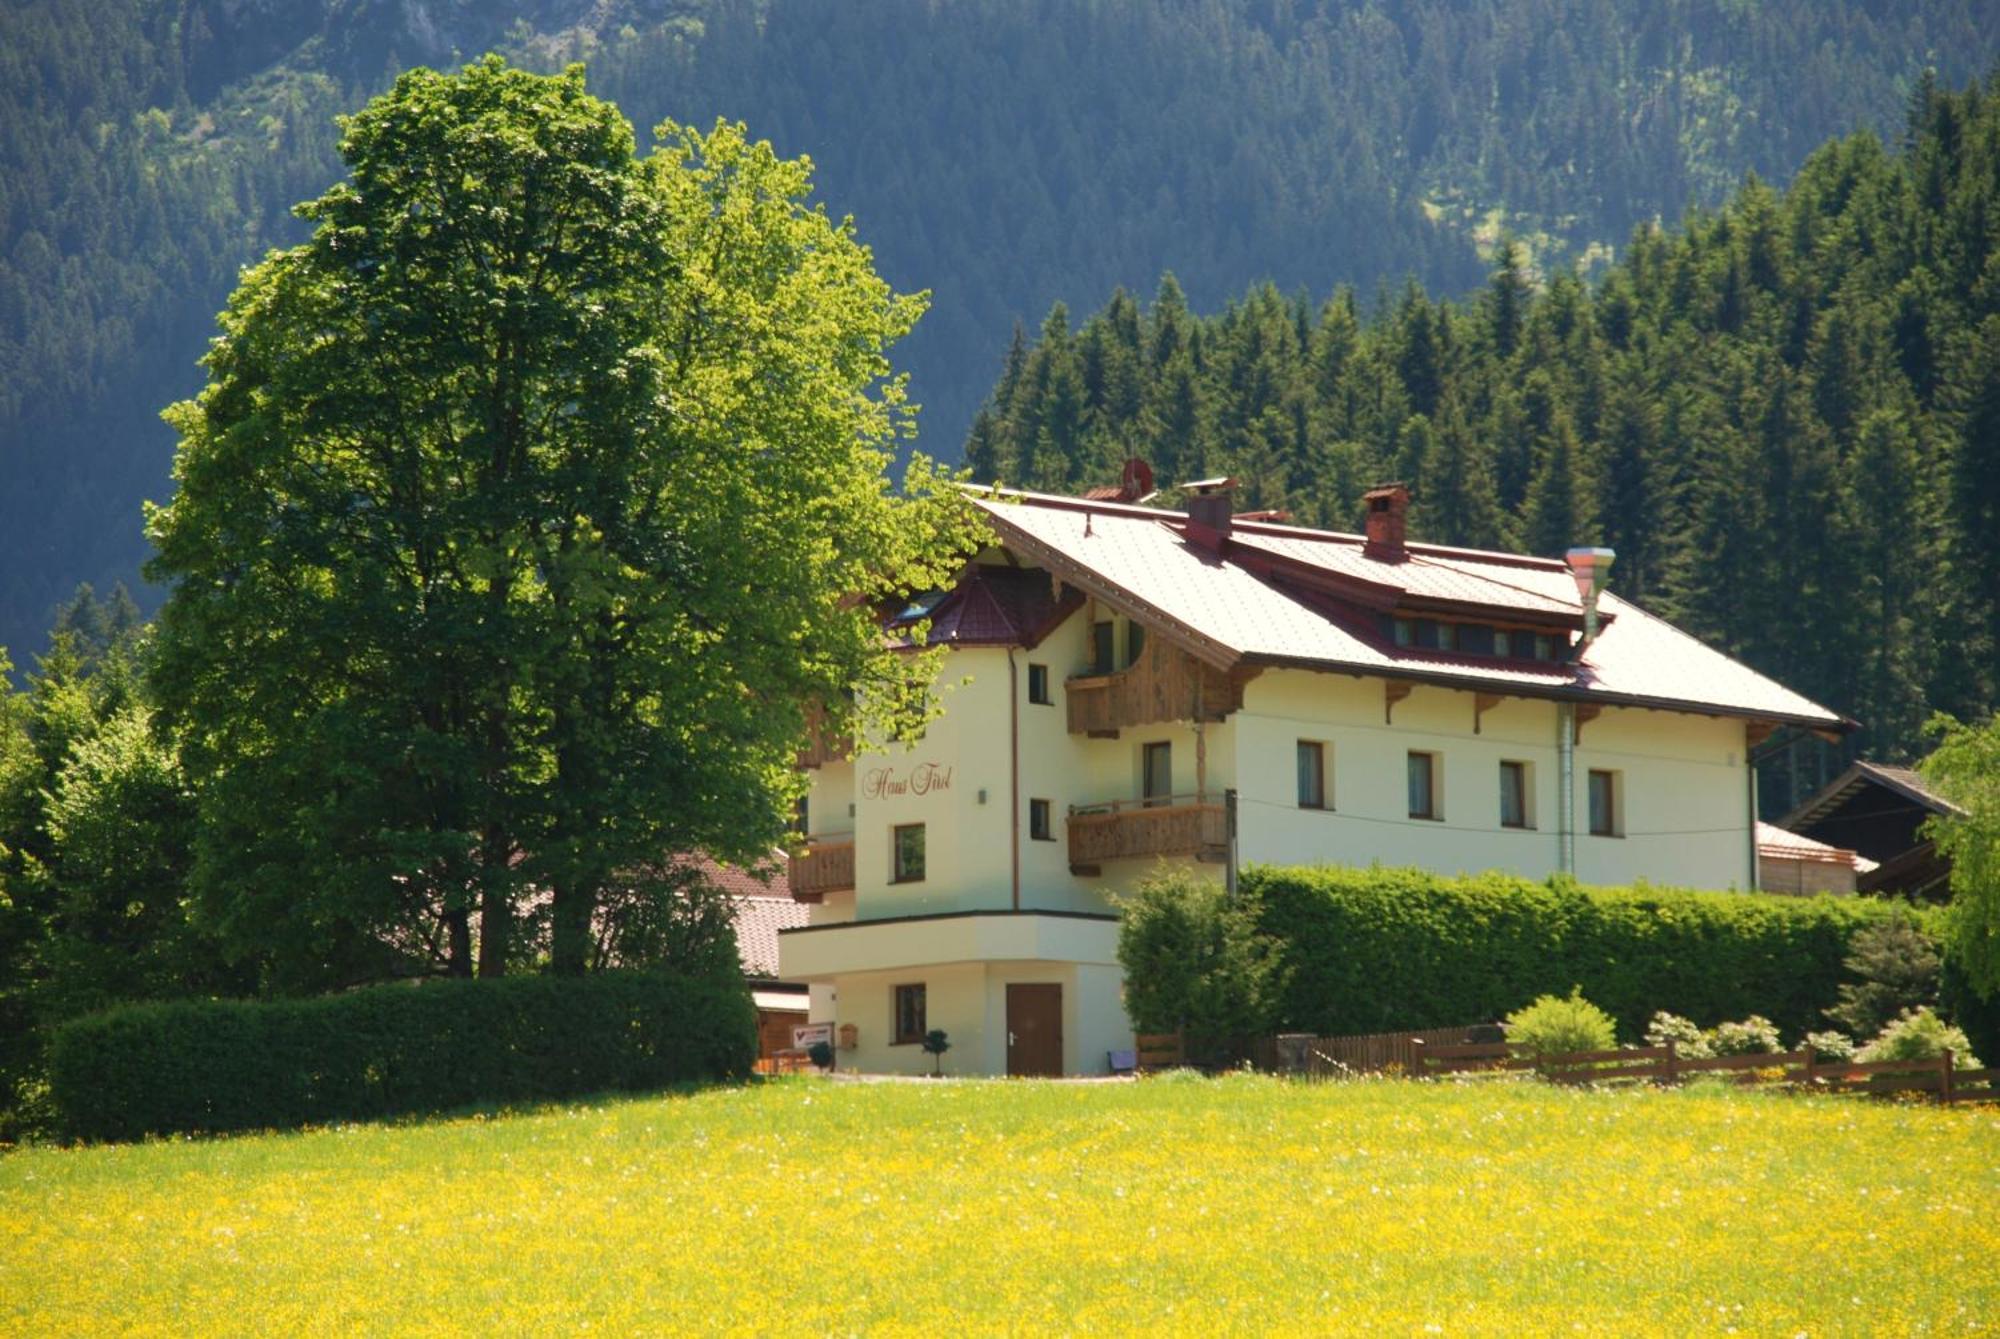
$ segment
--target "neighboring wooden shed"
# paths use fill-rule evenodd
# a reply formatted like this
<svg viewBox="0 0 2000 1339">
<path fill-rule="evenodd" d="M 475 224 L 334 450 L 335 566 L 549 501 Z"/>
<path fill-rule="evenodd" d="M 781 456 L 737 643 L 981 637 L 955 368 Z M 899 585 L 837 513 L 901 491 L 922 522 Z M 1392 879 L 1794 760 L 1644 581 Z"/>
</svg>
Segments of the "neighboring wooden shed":
<svg viewBox="0 0 2000 1339">
<path fill-rule="evenodd" d="M 1875 869 L 1875 864 L 1850 849 L 1837 848 L 1761 821 L 1757 826 L 1759 891 L 1800 896 L 1822 893 L 1854 894 L 1862 871 Z"/>
<path fill-rule="evenodd" d="M 1853 851 L 1874 866 L 1857 872 L 1855 890 L 1866 893 L 1890 893 L 1940 901 L 1949 896 L 1950 864 L 1921 833 L 1921 826 L 1933 816 L 1962 813 L 1957 806 L 1933 792 L 1914 769 L 1860 761 L 1777 823 L 1781 829 L 1834 847 Z"/>
</svg>

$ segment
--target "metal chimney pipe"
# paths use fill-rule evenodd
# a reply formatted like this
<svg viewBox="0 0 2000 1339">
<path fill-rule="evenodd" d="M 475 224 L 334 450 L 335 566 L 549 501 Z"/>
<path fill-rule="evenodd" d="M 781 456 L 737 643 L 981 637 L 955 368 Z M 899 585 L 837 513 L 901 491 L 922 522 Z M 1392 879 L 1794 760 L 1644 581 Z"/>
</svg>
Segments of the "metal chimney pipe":
<svg viewBox="0 0 2000 1339">
<path fill-rule="evenodd" d="M 1598 635 L 1599 621 L 1598 605 L 1601 595 L 1608 583 L 1608 574 L 1615 558 L 1614 550 L 1603 547 L 1580 547 L 1568 549 L 1565 560 L 1579 591 L 1584 613 L 1584 633 L 1579 652 L 1588 647 Z"/>
</svg>

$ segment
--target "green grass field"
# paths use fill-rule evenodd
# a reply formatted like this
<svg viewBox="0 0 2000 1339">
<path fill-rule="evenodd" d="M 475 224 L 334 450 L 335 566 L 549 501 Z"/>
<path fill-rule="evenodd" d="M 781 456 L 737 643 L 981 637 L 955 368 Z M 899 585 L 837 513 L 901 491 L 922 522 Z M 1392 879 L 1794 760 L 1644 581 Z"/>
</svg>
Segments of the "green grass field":
<svg viewBox="0 0 2000 1339">
<path fill-rule="evenodd" d="M 746 1331 L 940 1333 L 1151 1329 L 1190 1332 L 1817 1334 L 1972 1333 L 2000 1324 L 2000 1112 L 1721 1092 L 1576 1092 L 1533 1085 L 1293 1084 L 1252 1078 L 1168 1080 L 1119 1085 L 969 1083 L 848 1085 L 806 1080 L 484 1119 L 86 1150 L 26 1149 L 0 1159 L 0 1333 L 312 1334 Z"/>
</svg>

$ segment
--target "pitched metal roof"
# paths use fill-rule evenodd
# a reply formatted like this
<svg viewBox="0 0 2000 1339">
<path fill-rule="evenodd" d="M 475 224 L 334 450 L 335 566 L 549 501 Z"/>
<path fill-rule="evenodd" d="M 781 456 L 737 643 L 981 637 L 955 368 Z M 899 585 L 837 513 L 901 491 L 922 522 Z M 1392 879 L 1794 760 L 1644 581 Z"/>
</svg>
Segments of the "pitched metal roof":
<svg viewBox="0 0 2000 1339">
<path fill-rule="evenodd" d="M 1334 669 L 1489 691 L 1767 719 L 1819 729 L 1845 729 L 1845 720 L 1607 591 L 1599 606 L 1606 619 L 1596 640 L 1573 663 L 1529 662 L 1390 645 L 1362 618 L 1347 617 L 1274 571 L 1273 560 L 1324 571 L 1353 589 L 1375 586 L 1395 608 L 1446 602 L 1474 617 L 1532 622 L 1581 620 L 1582 606 L 1571 575 L 1561 561 L 1425 544 L 1408 544 L 1401 562 L 1370 557 L 1358 536 L 1254 522 L 1235 522 L 1219 553 L 1186 538 L 1183 513 L 1027 493 L 975 494 L 1003 545 L 1095 596 L 1125 608 L 1198 656 L 1225 669 L 1240 662 Z"/>
<path fill-rule="evenodd" d="M 928 606 L 928 644 L 1035 646 L 1082 602 L 1074 591 L 1057 596 L 1045 574 L 1014 568 L 975 564 L 966 569 L 951 590 Z M 913 617 L 896 619 L 892 627 L 917 621 Z"/>
</svg>

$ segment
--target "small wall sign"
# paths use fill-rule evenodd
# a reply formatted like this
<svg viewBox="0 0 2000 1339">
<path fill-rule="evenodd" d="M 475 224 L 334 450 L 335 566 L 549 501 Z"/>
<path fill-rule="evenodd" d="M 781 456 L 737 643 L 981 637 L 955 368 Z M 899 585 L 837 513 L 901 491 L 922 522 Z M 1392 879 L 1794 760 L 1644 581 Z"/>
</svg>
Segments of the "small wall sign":
<svg viewBox="0 0 2000 1339">
<path fill-rule="evenodd" d="M 833 1044 L 833 1023 L 824 1022 L 795 1025 L 791 1028 L 792 1045 L 794 1049 L 805 1050 L 817 1043 Z"/>
</svg>

